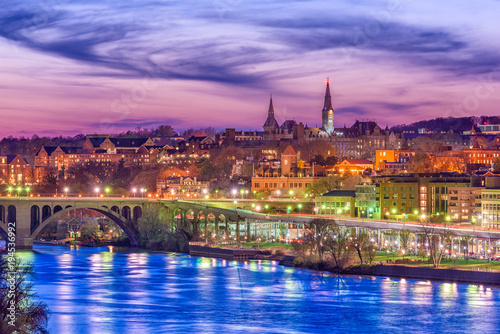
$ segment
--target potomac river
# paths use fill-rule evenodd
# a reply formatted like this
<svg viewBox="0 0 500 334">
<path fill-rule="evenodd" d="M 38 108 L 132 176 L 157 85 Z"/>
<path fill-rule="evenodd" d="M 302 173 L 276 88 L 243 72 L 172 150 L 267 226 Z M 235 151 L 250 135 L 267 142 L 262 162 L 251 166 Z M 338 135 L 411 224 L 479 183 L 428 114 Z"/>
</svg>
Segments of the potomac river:
<svg viewBox="0 0 500 334">
<path fill-rule="evenodd" d="M 135 249 L 66 247 L 35 245 L 32 252 L 18 252 L 22 259 L 33 262 L 37 275 L 35 288 L 39 296 L 50 308 L 49 330 L 53 333 L 116 333 L 123 334 L 162 333 L 425 333 L 500 333 L 500 289 L 496 287 L 375 277 L 336 276 L 332 274 L 284 267 L 270 261 L 252 261 L 240 262 L 167 253 L 143 252 Z"/>
</svg>

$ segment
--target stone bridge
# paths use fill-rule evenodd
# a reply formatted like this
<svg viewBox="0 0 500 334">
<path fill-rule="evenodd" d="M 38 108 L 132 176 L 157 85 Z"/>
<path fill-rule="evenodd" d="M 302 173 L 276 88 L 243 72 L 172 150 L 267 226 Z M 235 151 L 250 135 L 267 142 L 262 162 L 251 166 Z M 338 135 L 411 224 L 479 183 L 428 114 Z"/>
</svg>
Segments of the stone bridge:
<svg viewBox="0 0 500 334">
<path fill-rule="evenodd" d="M 32 248 L 33 241 L 42 230 L 49 224 L 60 219 L 69 212 L 79 209 L 90 209 L 106 216 L 118 225 L 130 239 L 131 246 L 138 246 L 137 222 L 142 215 L 145 204 L 160 203 L 165 206 L 169 215 L 178 222 L 189 222 L 193 230 L 200 231 L 200 226 L 204 227 L 204 232 L 208 234 L 208 225 L 214 225 L 212 230 L 218 235 L 219 224 L 224 224 L 226 229 L 229 223 L 235 223 L 239 230 L 239 222 L 246 218 L 239 215 L 237 211 L 224 208 L 211 207 L 201 203 L 185 201 L 173 201 L 127 198 L 78 198 L 70 197 L 55 198 L 51 197 L 41 198 L 32 198 L 0 197 L 0 235 L 6 240 L 8 236 L 9 226 L 15 228 L 16 240 L 16 248 Z"/>
<path fill-rule="evenodd" d="M 138 246 L 138 220 L 142 215 L 145 206 L 152 203 L 160 203 L 165 207 L 170 218 L 179 223 L 186 224 L 191 228 L 193 232 L 206 237 L 211 233 L 217 240 L 222 233 L 229 236 L 232 229 L 238 242 L 243 231 L 245 235 L 251 235 L 251 224 L 258 225 L 264 223 L 280 223 L 271 225 L 275 227 L 284 225 L 297 230 L 298 236 L 300 226 L 303 234 L 309 229 L 308 225 L 314 218 L 322 218 L 335 220 L 340 226 L 353 227 L 374 230 L 398 230 L 407 229 L 414 232 L 422 232 L 425 227 L 421 224 L 413 222 L 402 222 L 352 219 L 344 217 L 329 217 L 310 215 L 269 215 L 236 208 L 230 208 L 214 203 L 205 203 L 200 201 L 162 200 L 156 200 L 137 198 L 55 198 L 51 197 L 43 198 L 30 198 L 0 197 L 0 234 L 5 240 L 8 235 L 9 226 L 15 227 L 16 239 L 16 248 L 32 248 L 32 243 L 45 226 L 62 218 L 64 214 L 79 209 L 88 209 L 93 210 L 107 217 L 117 224 L 129 238 L 131 246 Z M 429 227 L 435 230 L 451 229 L 454 235 L 469 235 L 479 238 L 500 239 L 500 230 L 488 230 L 454 227 L 445 227 L 437 225 Z"/>
</svg>

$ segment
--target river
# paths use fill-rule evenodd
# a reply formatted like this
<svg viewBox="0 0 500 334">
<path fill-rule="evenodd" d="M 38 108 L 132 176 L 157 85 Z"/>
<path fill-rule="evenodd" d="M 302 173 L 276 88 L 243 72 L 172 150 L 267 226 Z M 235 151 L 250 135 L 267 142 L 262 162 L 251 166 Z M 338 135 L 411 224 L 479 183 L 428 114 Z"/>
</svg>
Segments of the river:
<svg viewBox="0 0 500 334">
<path fill-rule="evenodd" d="M 51 333 L 118 333 L 122 334 L 163 333 L 425 333 L 498 333 L 500 329 L 500 289 L 475 285 L 444 283 L 375 277 L 343 277 L 330 274 L 284 267 L 270 261 L 250 261 L 242 262 L 193 257 L 187 255 L 144 252 L 126 249 L 120 249 L 47 246 L 36 245 L 33 252 L 18 253 L 25 260 L 33 262 L 37 275 L 35 288 L 40 298 L 47 303 L 51 311 L 49 326 Z"/>
</svg>

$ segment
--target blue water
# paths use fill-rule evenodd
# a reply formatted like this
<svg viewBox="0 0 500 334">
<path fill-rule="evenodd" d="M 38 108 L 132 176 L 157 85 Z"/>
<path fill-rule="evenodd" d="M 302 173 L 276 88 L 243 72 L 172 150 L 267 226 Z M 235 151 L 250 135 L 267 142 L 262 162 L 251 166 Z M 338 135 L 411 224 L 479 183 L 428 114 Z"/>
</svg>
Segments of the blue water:
<svg viewBox="0 0 500 334">
<path fill-rule="evenodd" d="M 22 257 L 33 262 L 38 276 L 35 286 L 40 298 L 47 303 L 51 311 L 49 327 L 52 333 L 118 333 L 122 334 L 163 333 L 398 333 L 500 333 L 500 289 L 483 286 L 383 278 L 357 277 L 341 277 L 305 270 L 297 270 L 280 266 L 276 262 L 262 261 L 238 262 L 173 254 L 119 251 L 110 252 L 107 248 L 70 248 L 51 246 L 35 246 L 35 252 L 22 252 Z"/>
</svg>

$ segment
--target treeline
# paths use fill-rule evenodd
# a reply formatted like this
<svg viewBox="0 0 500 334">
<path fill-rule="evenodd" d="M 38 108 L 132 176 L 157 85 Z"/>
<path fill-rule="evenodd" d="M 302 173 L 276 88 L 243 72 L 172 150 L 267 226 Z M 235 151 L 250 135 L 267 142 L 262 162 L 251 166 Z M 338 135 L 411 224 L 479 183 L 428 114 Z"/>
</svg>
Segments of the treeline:
<svg viewBox="0 0 500 334">
<path fill-rule="evenodd" d="M 500 117 L 496 116 L 471 116 L 469 117 L 451 117 L 445 118 L 441 117 L 429 120 L 425 120 L 407 124 L 398 125 L 391 128 L 391 131 L 399 132 L 404 131 L 412 131 L 417 132 L 418 130 L 423 128 L 439 132 L 448 131 L 452 128 L 454 132 L 462 132 L 471 130 L 472 126 L 485 123 L 492 124 L 500 124 Z"/>
</svg>

